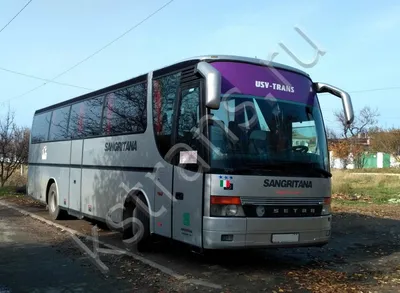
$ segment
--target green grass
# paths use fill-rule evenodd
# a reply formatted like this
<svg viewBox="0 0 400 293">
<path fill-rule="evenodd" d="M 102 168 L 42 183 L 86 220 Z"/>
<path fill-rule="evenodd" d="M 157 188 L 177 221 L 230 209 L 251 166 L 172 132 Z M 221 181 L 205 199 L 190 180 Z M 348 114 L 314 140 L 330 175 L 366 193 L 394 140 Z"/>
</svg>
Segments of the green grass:
<svg viewBox="0 0 400 293">
<path fill-rule="evenodd" d="M 338 199 L 334 199 L 332 203 L 333 206 L 342 206 L 340 205 L 346 206 L 359 207 L 366 206 L 370 205 L 370 203 L 362 201 L 356 201 L 346 200 Z M 374 201 L 373 203 L 375 204 Z"/>
<path fill-rule="evenodd" d="M 20 188 L 12 186 L 6 186 L 4 187 L 0 187 L 0 197 L 10 196 L 20 194 L 22 193 L 17 189 L 21 189 Z"/>
<path fill-rule="evenodd" d="M 19 171 L 14 172 L 11 176 L 6 182 L 4 187 L 0 187 L 0 197 L 9 196 L 13 196 L 19 194 L 25 194 L 24 187 L 26 186 L 27 182 L 27 168 L 25 168 L 25 172 L 21 175 Z"/>
<path fill-rule="evenodd" d="M 400 198 L 400 176 L 390 176 L 377 174 L 375 175 L 362 174 L 364 175 L 351 174 L 355 172 L 348 170 L 343 170 L 339 171 L 333 171 L 332 184 L 332 193 L 340 196 L 333 200 L 347 202 L 350 204 L 358 204 L 372 202 L 378 204 L 388 203 L 388 200 L 392 198 Z M 356 199 L 357 196 L 361 198 Z"/>
<path fill-rule="evenodd" d="M 350 169 L 346 170 L 346 172 L 353 173 L 387 173 L 396 174 L 400 174 L 400 168 L 362 168 L 360 169 Z"/>
</svg>

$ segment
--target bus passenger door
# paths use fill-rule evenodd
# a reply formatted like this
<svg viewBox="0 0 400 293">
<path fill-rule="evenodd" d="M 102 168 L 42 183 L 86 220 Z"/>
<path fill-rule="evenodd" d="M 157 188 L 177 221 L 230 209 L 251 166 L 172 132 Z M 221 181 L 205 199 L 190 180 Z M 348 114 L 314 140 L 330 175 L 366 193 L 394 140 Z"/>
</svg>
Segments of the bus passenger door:
<svg viewBox="0 0 400 293">
<path fill-rule="evenodd" d="M 171 228 L 172 224 L 171 222 L 172 218 L 171 216 L 172 180 L 173 167 L 170 164 L 156 168 L 155 177 L 154 179 L 155 181 L 154 210 L 152 211 L 154 214 L 154 230 L 156 234 L 169 238 L 171 238 Z"/>
<path fill-rule="evenodd" d="M 202 150 L 200 142 L 194 138 L 192 130 L 198 126 L 201 113 L 201 92 L 200 81 L 185 84 L 181 86 L 179 94 L 179 101 L 175 106 L 175 114 L 173 125 L 173 147 L 177 144 L 186 144 L 188 149 L 182 148 L 174 155 L 173 160 L 174 164 L 173 181 L 172 214 L 173 224 L 172 228 L 173 232 L 173 239 L 187 243 L 202 248 L 203 192 L 203 173 L 197 173 L 198 163 L 197 158 L 201 156 Z"/>
</svg>

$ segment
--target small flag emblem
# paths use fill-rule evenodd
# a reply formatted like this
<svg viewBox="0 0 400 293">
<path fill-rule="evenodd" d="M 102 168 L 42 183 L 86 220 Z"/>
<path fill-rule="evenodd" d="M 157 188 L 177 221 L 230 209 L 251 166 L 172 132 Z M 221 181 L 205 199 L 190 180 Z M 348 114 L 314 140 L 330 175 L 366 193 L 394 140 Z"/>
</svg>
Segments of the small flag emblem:
<svg viewBox="0 0 400 293">
<path fill-rule="evenodd" d="M 226 190 L 232 190 L 233 188 L 233 184 L 231 180 L 232 178 L 231 176 L 230 179 L 226 176 L 225 175 L 225 179 L 222 179 L 222 176 L 220 176 L 220 187 L 223 187 L 225 191 Z"/>
</svg>

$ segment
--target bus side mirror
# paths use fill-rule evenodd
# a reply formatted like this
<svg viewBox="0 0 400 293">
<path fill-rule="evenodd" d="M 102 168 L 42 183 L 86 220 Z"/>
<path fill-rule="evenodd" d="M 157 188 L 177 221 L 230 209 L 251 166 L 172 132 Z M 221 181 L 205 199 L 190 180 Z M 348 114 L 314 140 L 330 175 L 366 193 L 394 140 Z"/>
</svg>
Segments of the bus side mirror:
<svg viewBox="0 0 400 293">
<path fill-rule="evenodd" d="M 354 119 L 354 115 L 353 108 L 350 96 L 348 93 L 338 88 L 328 84 L 317 82 L 318 83 L 314 83 L 314 87 L 317 93 L 329 93 L 342 99 L 342 102 L 346 119 L 346 121 L 348 125 L 352 123 Z"/>
<path fill-rule="evenodd" d="M 204 77 L 205 81 L 205 104 L 207 108 L 212 109 L 219 109 L 220 105 L 221 83 L 221 73 L 210 64 L 206 62 L 199 62 L 197 65 L 197 71 Z"/>
</svg>

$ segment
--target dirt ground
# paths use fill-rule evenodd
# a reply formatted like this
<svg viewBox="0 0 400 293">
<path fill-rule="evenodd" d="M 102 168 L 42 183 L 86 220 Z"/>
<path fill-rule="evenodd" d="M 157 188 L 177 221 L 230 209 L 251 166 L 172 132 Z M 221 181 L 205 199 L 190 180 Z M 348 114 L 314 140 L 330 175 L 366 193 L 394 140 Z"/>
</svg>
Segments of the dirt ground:
<svg viewBox="0 0 400 293">
<path fill-rule="evenodd" d="M 102 261 L 110 270 L 106 272 L 101 271 L 94 261 L 80 249 L 78 243 L 68 234 L 39 221 L 32 220 L 29 216 L 25 216 L 14 210 L 0 206 L 0 293 L 15 293 L 96 292 L 164 292 L 163 288 L 168 288 L 166 292 L 172 292 L 189 291 L 185 288 L 191 285 L 183 284 L 151 267 L 125 256 L 112 256 L 102 257 Z M 91 249 L 93 244 L 79 237 L 81 242 Z"/>
<path fill-rule="evenodd" d="M 102 255 L 101 260 L 111 268 L 108 280 L 119 280 L 132 286 L 133 292 L 336 292 L 400 292 L 400 205 L 334 205 L 332 238 L 329 244 L 321 248 L 301 248 L 219 252 L 206 255 L 196 255 L 183 246 L 175 243 L 160 242 L 151 253 L 142 254 L 146 258 L 165 266 L 183 275 L 221 285 L 223 289 L 215 289 L 193 284 L 187 284 L 172 278 L 127 256 Z M 100 239 L 117 247 L 125 248 L 118 233 L 112 232 L 99 223 L 73 219 L 58 221 L 58 223 L 89 235 L 95 224 L 98 228 Z M 48 218 L 45 207 L 26 198 L 13 196 L 2 199 L 26 210 Z M 67 257 L 76 258 L 82 253 L 76 248 L 58 248 L 61 254 L 69 253 Z M 49 234 L 60 233 L 53 228 L 40 224 L 36 221 L 29 220 L 32 229 L 42 226 Z M 86 261 L 87 265 L 102 275 L 90 261 Z"/>
</svg>

